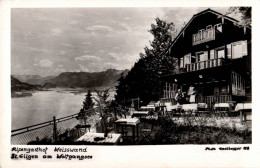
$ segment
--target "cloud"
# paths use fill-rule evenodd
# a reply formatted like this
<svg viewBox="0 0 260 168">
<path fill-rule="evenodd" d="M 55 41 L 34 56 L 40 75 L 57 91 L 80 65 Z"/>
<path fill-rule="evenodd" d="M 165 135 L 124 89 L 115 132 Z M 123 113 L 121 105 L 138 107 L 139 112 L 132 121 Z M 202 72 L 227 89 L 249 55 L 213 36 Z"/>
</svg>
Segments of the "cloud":
<svg viewBox="0 0 260 168">
<path fill-rule="evenodd" d="M 91 42 L 84 42 L 86 41 L 83 42 L 80 44 L 87 45 L 91 44 Z"/>
<path fill-rule="evenodd" d="M 68 22 L 68 24 L 73 25 L 78 24 L 78 21 L 76 20 L 72 20 Z"/>
<path fill-rule="evenodd" d="M 62 55 L 66 54 L 66 51 L 61 50 L 56 53 L 57 54 Z"/>
<path fill-rule="evenodd" d="M 115 47 L 111 48 L 115 50 L 121 49 L 117 46 Z"/>
<path fill-rule="evenodd" d="M 52 34 L 50 35 L 56 36 L 60 35 L 63 31 L 59 28 L 52 28 L 50 33 Z"/>
<path fill-rule="evenodd" d="M 53 62 L 49 60 L 45 59 L 46 60 L 41 60 L 39 63 L 40 67 L 47 68 L 49 68 L 53 66 Z"/>
<path fill-rule="evenodd" d="M 27 37 L 31 37 L 36 35 L 37 34 L 33 32 L 29 32 L 24 35 Z"/>
<path fill-rule="evenodd" d="M 119 60 L 120 57 L 117 53 L 111 52 L 107 54 L 110 58 L 117 60 Z"/>
<path fill-rule="evenodd" d="M 102 49 L 100 50 L 97 51 L 103 53 L 106 51 Z"/>
<path fill-rule="evenodd" d="M 75 61 L 87 61 L 85 60 L 92 61 L 90 60 L 95 61 L 100 61 L 101 59 L 102 58 L 92 55 L 84 55 L 82 56 L 77 57 L 76 56 Z"/>
<path fill-rule="evenodd" d="M 66 69 L 62 68 L 56 68 L 54 71 L 54 72 L 59 73 L 66 72 Z"/>
<path fill-rule="evenodd" d="M 62 42 L 61 46 L 72 47 L 72 45 L 71 44 L 63 43 Z"/>
<path fill-rule="evenodd" d="M 102 25 L 92 25 L 94 26 L 90 26 L 86 27 L 86 30 L 91 32 L 90 34 L 94 35 L 107 34 L 113 31 L 113 29 L 111 27 Z"/>
<path fill-rule="evenodd" d="M 133 18 L 129 17 L 126 17 L 123 19 L 127 20 L 131 20 Z"/>
</svg>

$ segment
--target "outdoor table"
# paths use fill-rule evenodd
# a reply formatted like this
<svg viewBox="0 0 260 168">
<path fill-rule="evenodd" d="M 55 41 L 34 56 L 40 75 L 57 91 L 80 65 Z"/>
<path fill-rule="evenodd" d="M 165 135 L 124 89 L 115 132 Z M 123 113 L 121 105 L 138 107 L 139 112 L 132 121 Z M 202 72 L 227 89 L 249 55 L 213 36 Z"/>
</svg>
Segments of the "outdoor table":
<svg viewBox="0 0 260 168">
<path fill-rule="evenodd" d="M 132 115 L 132 118 L 136 116 L 137 117 L 141 117 L 139 118 L 144 117 L 145 117 L 149 115 L 149 111 L 134 111 Z"/>
<path fill-rule="evenodd" d="M 181 106 L 181 110 L 183 110 L 185 112 L 192 112 L 190 113 L 195 112 L 196 112 L 198 107 L 198 105 L 196 104 L 182 104 Z"/>
<path fill-rule="evenodd" d="M 197 106 L 197 108 L 206 109 L 207 108 L 207 104 L 205 103 L 198 103 Z"/>
<path fill-rule="evenodd" d="M 214 108 L 230 108 L 230 104 L 228 103 L 218 103 L 214 105 Z"/>
<path fill-rule="evenodd" d="M 175 105 L 171 105 L 169 104 L 166 108 L 166 112 L 165 113 L 166 117 L 171 118 L 174 116 L 174 112 L 175 114 L 178 110 L 179 109 L 181 108 L 181 105 L 177 104 Z"/>
<path fill-rule="evenodd" d="M 82 142 L 87 144 L 100 145 L 113 145 L 117 144 L 121 136 L 121 134 L 117 134 L 113 133 L 114 134 L 108 134 L 108 138 L 107 136 L 105 139 L 97 141 L 94 140 L 94 138 L 99 137 L 101 138 L 104 137 L 104 133 L 89 133 L 89 132 L 85 134 L 78 139 L 77 138 L 77 142 Z M 113 137 L 110 137 L 111 136 Z"/>
<path fill-rule="evenodd" d="M 169 106 L 170 110 L 176 110 L 182 107 L 181 106 L 181 105 L 178 104 L 176 105 Z"/>
<path fill-rule="evenodd" d="M 139 109 L 146 110 L 155 110 L 155 107 L 153 106 L 143 106 Z"/>
<path fill-rule="evenodd" d="M 208 105 L 205 103 L 198 103 L 197 106 L 197 110 L 195 110 L 195 112 L 196 116 L 201 117 L 207 117 L 205 118 L 210 117 L 210 110 L 208 109 Z"/>
<path fill-rule="evenodd" d="M 222 118 L 226 115 L 224 114 L 229 114 L 230 108 L 231 107 L 229 103 L 218 103 L 214 105 L 214 109 L 218 112 L 219 112 L 219 113 Z"/>
<path fill-rule="evenodd" d="M 245 118 L 245 122 L 246 120 L 247 115 L 253 114 L 252 113 L 252 107 L 251 103 L 238 103 L 236 106 L 235 111 L 239 111 L 240 113 L 240 121 L 243 122 L 243 117 Z"/>
<path fill-rule="evenodd" d="M 139 135 L 138 126 L 140 122 L 141 121 L 137 118 L 128 118 L 124 119 L 120 119 L 116 121 L 115 120 L 116 126 L 121 126 L 122 130 L 123 139 L 125 135 L 124 134 L 124 128 L 129 127 L 133 128 L 132 129 L 132 134 L 134 142 L 135 140 L 135 132 L 138 138 Z"/>
</svg>

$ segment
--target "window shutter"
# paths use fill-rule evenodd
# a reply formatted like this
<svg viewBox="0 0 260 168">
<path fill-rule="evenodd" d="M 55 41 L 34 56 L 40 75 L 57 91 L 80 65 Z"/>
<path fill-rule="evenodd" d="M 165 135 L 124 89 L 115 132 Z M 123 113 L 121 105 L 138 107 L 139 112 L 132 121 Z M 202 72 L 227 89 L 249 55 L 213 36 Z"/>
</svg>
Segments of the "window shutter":
<svg viewBox="0 0 260 168">
<path fill-rule="evenodd" d="M 215 58 L 214 54 L 214 50 L 210 50 L 210 59 L 214 59 Z"/>
<path fill-rule="evenodd" d="M 247 41 L 243 41 L 242 44 L 242 56 L 244 56 L 248 55 L 247 46 Z"/>
<path fill-rule="evenodd" d="M 204 57 L 207 61 L 208 59 L 208 51 L 204 51 Z"/>
<path fill-rule="evenodd" d="M 191 53 L 187 54 L 184 56 L 184 66 L 191 63 Z"/>
<path fill-rule="evenodd" d="M 227 47 L 227 58 L 230 59 L 232 58 L 231 51 L 231 44 L 229 44 L 225 47 Z"/>
</svg>

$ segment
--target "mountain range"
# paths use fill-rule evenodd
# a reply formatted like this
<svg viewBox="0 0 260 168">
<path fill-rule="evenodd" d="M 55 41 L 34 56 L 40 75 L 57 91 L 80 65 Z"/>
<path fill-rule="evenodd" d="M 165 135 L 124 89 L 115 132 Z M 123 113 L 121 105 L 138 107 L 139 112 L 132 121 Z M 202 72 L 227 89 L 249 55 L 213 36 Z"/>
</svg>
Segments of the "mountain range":
<svg viewBox="0 0 260 168">
<path fill-rule="evenodd" d="M 108 70 L 100 72 L 66 72 L 62 73 L 57 76 L 53 76 L 41 77 L 37 75 L 14 75 L 12 76 L 12 80 L 13 82 L 15 78 L 22 83 L 26 83 L 29 85 L 27 86 L 34 85 L 40 85 L 44 87 L 54 87 L 75 88 L 81 87 L 88 88 L 95 88 L 99 87 L 112 88 L 117 84 L 117 81 L 120 77 L 122 73 L 125 77 L 129 70 L 124 70 L 108 69 Z"/>
</svg>

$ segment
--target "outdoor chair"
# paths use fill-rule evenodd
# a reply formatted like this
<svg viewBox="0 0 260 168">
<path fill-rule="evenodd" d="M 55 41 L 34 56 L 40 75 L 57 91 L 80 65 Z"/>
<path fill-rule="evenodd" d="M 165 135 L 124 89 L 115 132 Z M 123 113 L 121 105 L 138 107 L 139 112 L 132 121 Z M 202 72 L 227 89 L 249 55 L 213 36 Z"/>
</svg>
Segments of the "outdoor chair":
<svg viewBox="0 0 260 168">
<path fill-rule="evenodd" d="M 165 112 L 166 114 L 166 118 L 171 119 L 173 116 L 172 112 L 173 114 L 173 111 L 167 111 Z"/>
<path fill-rule="evenodd" d="M 121 131 L 116 131 L 119 133 L 123 135 L 123 138 L 127 136 L 128 132 L 125 125 L 126 125 L 127 121 L 119 121 L 121 122 L 117 122 L 117 125 L 121 127 Z M 118 129 L 118 128 L 117 127 L 117 129 Z"/>
<path fill-rule="evenodd" d="M 141 138 L 139 142 L 139 144 L 152 144 L 153 142 L 152 134 L 151 136 L 155 123 L 155 121 L 150 121 L 148 122 L 144 122 L 143 129 L 142 127 L 141 134 Z"/>
<path fill-rule="evenodd" d="M 77 125 L 76 127 L 78 135 L 78 137 L 79 137 L 85 134 L 88 128 L 89 133 L 90 131 L 91 125 Z"/>
<path fill-rule="evenodd" d="M 229 114 L 229 113 L 231 109 L 230 104 L 226 103 L 216 103 L 214 107 L 215 109 L 215 111 L 217 115 L 217 117 L 222 118 L 223 118 L 230 115 Z"/>
</svg>

